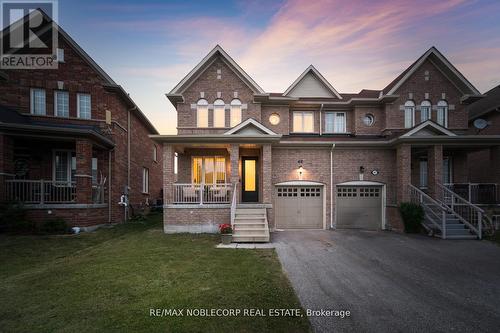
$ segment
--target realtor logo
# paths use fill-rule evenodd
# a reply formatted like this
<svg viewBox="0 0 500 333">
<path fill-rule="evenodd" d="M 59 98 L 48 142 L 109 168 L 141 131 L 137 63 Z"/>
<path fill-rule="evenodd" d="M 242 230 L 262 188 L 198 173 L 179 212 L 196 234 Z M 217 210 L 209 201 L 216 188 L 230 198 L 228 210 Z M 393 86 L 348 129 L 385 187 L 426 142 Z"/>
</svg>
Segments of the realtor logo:
<svg viewBox="0 0 500 333">
<path fill-rule="evenodd" d="M 58 38 L 57 24 L 57 0 L 50 0 L 28 1 L 20 0 L 16 1 L 12 0 L 1 0 L 0 15 L 1 23 L 0 68 L 5 69 L 55 69 L 58 67 L 57 54 Z"/>
</svg>

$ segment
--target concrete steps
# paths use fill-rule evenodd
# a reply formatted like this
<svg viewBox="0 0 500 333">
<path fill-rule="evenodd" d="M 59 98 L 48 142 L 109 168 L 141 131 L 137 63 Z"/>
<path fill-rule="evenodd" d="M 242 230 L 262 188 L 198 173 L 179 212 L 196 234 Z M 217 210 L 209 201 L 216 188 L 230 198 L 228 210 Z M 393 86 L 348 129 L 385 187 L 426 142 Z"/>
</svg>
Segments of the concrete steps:
<svg viewBox="0 0 500 333">
<path fill-rule="evenodd" d="M 240 206 L 236 208 L 234 225 L 233 226 L 233 242 L 269 242 L 270 236 L 267 219 L 266 210 L 265 208 L 242 207 Z"/>
</svg>

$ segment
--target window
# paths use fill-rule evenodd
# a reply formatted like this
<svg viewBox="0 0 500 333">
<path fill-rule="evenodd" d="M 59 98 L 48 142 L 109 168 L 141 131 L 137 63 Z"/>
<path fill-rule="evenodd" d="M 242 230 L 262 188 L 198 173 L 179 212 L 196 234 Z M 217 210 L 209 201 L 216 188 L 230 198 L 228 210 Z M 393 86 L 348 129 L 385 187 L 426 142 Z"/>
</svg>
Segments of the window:
<svg viewBox="0 0 500 333">
<path fill-rule="evenodd" d="M 46 113 L 46 97 L 45 90 L 43 89 L 31 89 L 31 94 L 30 98 L 31 102 L 31 113 L 37 115 L 45 115 Z"/>
<path fill-rule="evenodd" d="M 445 100 L 440 100 L 437 105 L 437 123 L 444 127 L 448 127 L 448 104 Z"/>
<path fill-rule="evenodd" d="M 326 113 L 325 114 L 325 133 L 345 133 L 346 131 L 346 119 L 345 121 L 346 116 L 345 112 L 328 112 Z"/>
<path fill-rule="evenodd" d="M 58 48 L 57 49 L 57 61 L 61 63 L 64 63 L 64 49 Z"/>
<path fill-rule="evenodd" d="M 444 158 L 443 159 L 443 184 L 448 184 L 452 183 L 452 160 L 450 157 L 446 157 Z"/>
<path fill-rule="evenodd" d="M 192 157 L 192 183 L 197 184 L 222 184 L 226 182 L 226 166 L 225 157 L 216 156 L 214 157 Z"/>
<path fill-rule="evenodd" d="M 156 162 L 157 162 L 157 148 L 155 144 L 153 147 L 153 161 Z"/>
<path fill-rule="evenodd" d="M 69 117 L 69 93 L 66 91 L 55 91 L 54 100 L 55 100 L 54 105 L 54 115 L 60 117 Z"/>
<path fill-rule="evenodd" d="M 73 181 L 76 171 L 76 159 L 75 152 L 67 150 L 55 150 L 53 154 L 53 180 L 57 182 L 69 182 Z"/>
<path fill-rule="evenodd" d="M 200 99 L 197 104 L 197 127 L 208 127 L 208 102 L 204 99 Z"/>
<path fill-rule="evenodd" d="M 213 120 L 213 126 L 216 127 L 225 127 L 225 103 L 221 99 L 217 99 L 214 103 Z"/>
<path fill-rule="evenodd" d="M 412 101 L 406 101 L 404 107 L 404 127 L 406 128 L 410 128 L 414 126 L 415 124 L 415 103 Z"/>
<path fill-rule="evenodd" d="M 426 100 L 421 103 L 420 113 L 421 117 L 421 122 L 424 122 L 431 119 L 431 103 L 427 100 Z"/>
<path fill-rule="evenodd" d="M 91 119 L 91 98 L 90 94 L 77 94 L 77 115 L 79 118 L 86 119 Z"/>
<path fill-rule="evenodd" d="M 143 168 L 143 172 L 142 187 L 142 192 L 145 193 L 149 193 L 149 169 L 147 168 Z"/>
<path fill-rule="evenodd" d="M 428 165 L 427 160 L 420 160 L 419 167 L 419 178 L 420 188 L 422 189 L 426 189 L 428 186 Z"/>
<path fill-rule="evenodd" d="M 363 118 L 363 122 L 365 126 L 372 126 L 374 123 L 374 116 L 371 114 L 366 114 Z"/>
<path fill-rule="evenodd" d="M 98 159 L 94 157 L 92 159 L 91 165 L 92 163 L 92 172 L 91 170 L 92 176 L 92 182 L 93 184 L 97 184 L 98 182 Z"/>
<path fill-rule="evenodd" d="M 280 121 L 280 118 L 279 114 L 275 113 L 271 114 L 269 118 L 269 122 L 273 125 L 278 125 Z"/>
<path fill-rule="evenodd" d="M 233 99 L 231 103 L 230 114 L 230 127 L 233 127 L 241 123 L 242 117 L 242 105 L 240 100 L 238 99 Z"/>
<path fill-rule="evenodd" d="M 293 132 L 302 133 L 310 133 L 314 132 L 314 116 L 313 112 L 294 112 L 293 115 Z"/>
</svg>

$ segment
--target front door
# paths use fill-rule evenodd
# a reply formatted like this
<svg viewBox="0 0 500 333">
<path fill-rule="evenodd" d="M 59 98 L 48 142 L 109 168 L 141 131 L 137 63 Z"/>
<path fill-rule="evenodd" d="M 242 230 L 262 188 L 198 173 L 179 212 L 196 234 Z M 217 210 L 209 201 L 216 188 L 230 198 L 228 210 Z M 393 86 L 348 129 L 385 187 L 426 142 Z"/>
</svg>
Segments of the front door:
<svg viewBox="0 0 500 333">
<path fill-rule="evenodd" d="M 258 202 L 258 172 L 257 157 L 242 157 L 242 202 Z"/>
</svg>

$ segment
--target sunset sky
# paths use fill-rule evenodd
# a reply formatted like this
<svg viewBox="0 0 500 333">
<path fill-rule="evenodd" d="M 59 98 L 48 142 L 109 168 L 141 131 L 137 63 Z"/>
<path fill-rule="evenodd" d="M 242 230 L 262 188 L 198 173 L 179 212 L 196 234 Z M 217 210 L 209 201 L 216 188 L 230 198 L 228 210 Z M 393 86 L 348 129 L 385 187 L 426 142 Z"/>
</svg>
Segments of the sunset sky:
<svg viewBox="0 0 500 333">
<path fill-rule="evenodd" d="M 339 92 L 357 92 L 362 89 L 381 89 L 431 46 L 436 46 L 482 93 L 500 83 L 500 0 L 404 0 L 382 1 L 371 0 L 329 1 L 295 0 L 272 1 L 268 0 L 246 1 L 129 1 L 59 0 L 59 23 L 117 82 L 123 86 L 162 134 L 175 134 L 176 112 L 165 96 L 216 44 L 220 44 L 266 92 L 283 92 L 309 64 L 313 64 Z"/>
</svg>

